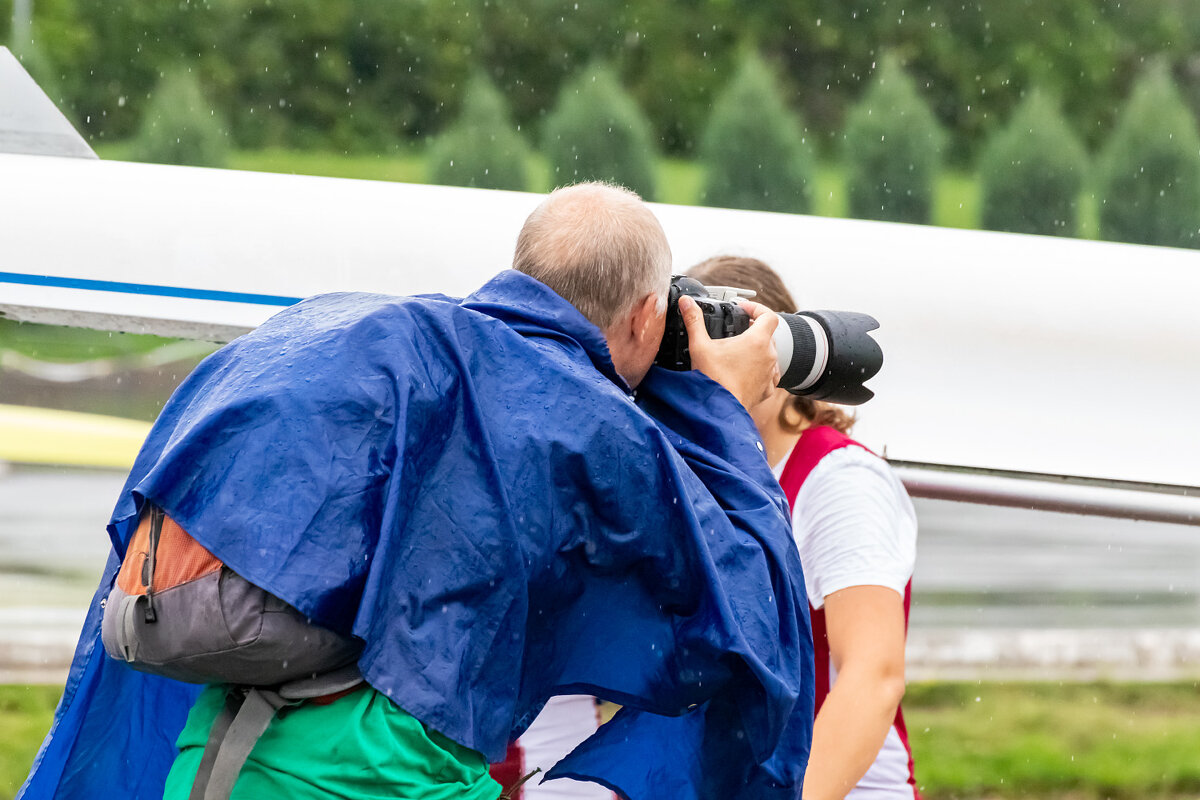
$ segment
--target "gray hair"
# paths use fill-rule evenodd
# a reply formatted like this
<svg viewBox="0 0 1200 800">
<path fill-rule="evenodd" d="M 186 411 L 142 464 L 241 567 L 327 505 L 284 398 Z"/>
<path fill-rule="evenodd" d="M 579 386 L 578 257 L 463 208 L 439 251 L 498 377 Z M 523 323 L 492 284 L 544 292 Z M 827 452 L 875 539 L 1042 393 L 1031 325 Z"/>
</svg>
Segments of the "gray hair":
<svg viewBox="0 0 1200 800">
<path fill-rule="evenodd" d="M 626 189 L 604 183 L 592 182 L 556 189 L 528 217 L 518 237 L 513 268 L 539 280 L 575 306 L 590 321 L 604 331 L 649 293 L 659 294 L 659 312 L 664 311 L 672 266 L 671 252 L 661 225 L 638 195 Z"/>
</svg>

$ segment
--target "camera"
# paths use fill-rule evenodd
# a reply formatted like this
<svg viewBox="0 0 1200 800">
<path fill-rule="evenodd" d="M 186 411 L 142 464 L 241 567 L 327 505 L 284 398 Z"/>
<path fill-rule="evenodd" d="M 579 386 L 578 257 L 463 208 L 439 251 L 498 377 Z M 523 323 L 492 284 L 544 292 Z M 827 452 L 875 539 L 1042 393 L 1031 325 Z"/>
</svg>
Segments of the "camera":
<svg viewBox="0 0 1200 800">
<path fill-rule="evenodd" d="M 830 311 L 805 311 L 794 314 L 779 312 L 780 322 L 774 335 L 781 376 L 779 386 L 794 394 L 846 405 L 861 405 L 875 395 L 863 385 L 882 367 L 883 353 L 877 342 L 868 334 L 879 327 L 877 320 L 867 314 Z M 669 289 L 666 327 L 655 364 L 672 370 L 687 370 L 691 368 L 687 333 L 677 303 L 682 294 L 694 298 L 703 314 L 704 324 L 710 338 L 719 339 L 737 335 L 750 328 L 750 315 L 737 303 L 737 299 L 754 297 L 755 292 L 731 287 L 707 287 L 697 280 L 683 276 L 673 276 Z"/>
</svg>

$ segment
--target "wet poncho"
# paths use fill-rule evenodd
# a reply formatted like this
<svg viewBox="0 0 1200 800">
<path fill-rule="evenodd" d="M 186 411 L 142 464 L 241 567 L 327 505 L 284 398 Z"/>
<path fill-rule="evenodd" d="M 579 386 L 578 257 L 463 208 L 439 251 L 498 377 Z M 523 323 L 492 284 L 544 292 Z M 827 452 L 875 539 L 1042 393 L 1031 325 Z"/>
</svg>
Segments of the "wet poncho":
<svg viewBox="0 0 1200 800">
<path fill-rule="evenodd" d="M 801 567 L 791 536 L 786 502 L 764 459 L 753 423 L 732 395 L 700 374 L 652 369 L 634 397 L 614 369 L 602 334 L 571 305 L 529 276 L 506 270 L 467 299 L 328 294 L 300 302 L 206 359 L 170 398 L 142 448 L 108 525 L 114 548 L 88 616 L 56 717 L 21 796 L 27 798 L 160 797 L 178 733 L 200 688 L 136 672 L 107 656 L 99 642 L 100 610 L 145 499 L 156 503 L 229 567 L 324 625 L 364 640 L 360 668 L 371 685 L 429 727 L 496 762 L 552 694 L 589 693 L 623 704 L 619 714 L 549 773 L 598 781 L 635 800 L 799 798 L 812 724 L 812 653 Z"/>
</svg>

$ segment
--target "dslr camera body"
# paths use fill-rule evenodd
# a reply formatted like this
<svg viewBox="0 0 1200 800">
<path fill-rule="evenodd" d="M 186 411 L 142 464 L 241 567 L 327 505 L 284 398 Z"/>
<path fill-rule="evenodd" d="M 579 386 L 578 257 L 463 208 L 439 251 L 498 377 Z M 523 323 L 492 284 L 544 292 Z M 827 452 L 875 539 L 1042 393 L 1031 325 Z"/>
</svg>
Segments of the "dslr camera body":
<svg viewBox="0 0 1200 800">
<path fill-rule="evenodd" d="M 779 313 L 780 323 L 774 335 L 781 376 L 779 385 L 793 394 L 845 405 L 860 405 L 875 395 L 862 384 L 878 373 L 883 361 L 882 349 L 868 333 L 880 327 L 876 319 L 863 313 L 827 311 L 804 311 L 795 314 Z M 738 335 L 750 327 L 750 317 L 736 300 L 755 296 L 753 291 L 731 287 L 707 286 L 687 276 L 673 276 L 670 286 L 665 333 L 654 364 L 673 370 L 687 370 L 691 368 L 687 334 L 678 305 L 679 298 L 685 294 L 693 298 L 703 313 L 704 324 L 710 338 L 717 339 Z"/>
</svg>

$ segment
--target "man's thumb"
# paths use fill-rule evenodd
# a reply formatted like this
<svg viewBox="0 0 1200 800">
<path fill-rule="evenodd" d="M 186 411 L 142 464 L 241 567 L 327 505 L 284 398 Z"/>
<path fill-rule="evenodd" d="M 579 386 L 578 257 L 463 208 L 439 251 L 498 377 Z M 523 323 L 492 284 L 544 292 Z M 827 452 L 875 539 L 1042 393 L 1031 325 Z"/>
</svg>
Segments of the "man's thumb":
<svg viewBox="0 0 1200 800">
<path fill-rule="evenodd" d="M 705 340 L 709 338 L 703 322 L 703 313 L 693 298 L 684 294 L 679 299 L 678 303 L 681 316 L 690 342 L 694 342 L 698 340 Z"/>
</svg>

